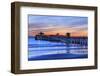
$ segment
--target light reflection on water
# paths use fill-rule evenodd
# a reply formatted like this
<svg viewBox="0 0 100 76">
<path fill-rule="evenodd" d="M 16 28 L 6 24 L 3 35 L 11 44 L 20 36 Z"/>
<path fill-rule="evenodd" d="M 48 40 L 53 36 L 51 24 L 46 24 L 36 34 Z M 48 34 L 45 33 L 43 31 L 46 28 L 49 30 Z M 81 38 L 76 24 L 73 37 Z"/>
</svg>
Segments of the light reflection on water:
<svg viewBox="0 0 100 76">
<path fill-rule="evenodd" d="M 86 54 L 88 53 L 87 48 L 87 46 L 82 46 L 73 44 L 65 46 L 67 45 L 64 43 L 51 42 L 47 41 L 36 40 L 33 38 L 29 38 L 28 43 L 28 58 L 30 58 L 44 55 L 57 54 L 69 54 L 67 53 L 73 54 L 77 54 L 81 55 Z"/>
</svg>

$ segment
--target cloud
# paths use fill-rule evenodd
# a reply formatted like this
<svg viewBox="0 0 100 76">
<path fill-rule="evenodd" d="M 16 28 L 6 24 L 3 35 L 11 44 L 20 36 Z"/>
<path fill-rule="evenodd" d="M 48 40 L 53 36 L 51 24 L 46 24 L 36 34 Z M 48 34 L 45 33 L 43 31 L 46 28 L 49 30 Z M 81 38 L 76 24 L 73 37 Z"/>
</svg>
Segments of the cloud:
<svg viewBox="0 0 100 76">
<path fill-rule="evenodd" d="M 30 25 L 35 24 L 39 24 L 37 25 L 41 24 L 45 24 L 43 25 L 49 24 L 53 24 L 54 26 L 58 25 L 56 26 L 62 25 L 66 25 L 64 26 L 69 25 L 71 26 L 72 24 L 72 26 L 75 25 L 80 25 L 81 23 L 81 25 L 89 23 L 88 22 L 88 18 L 87 17 L 83 17 L 71 16 L 44 16 L 40 15 L 42 16 L 34 15 L 29 15 L 28 19 L 29 18 L 28 20 Z M 43 26 L 42 25 L 42 27 L 43 27 Z"/>
<path fill-rule="evenodd" d="M 57 32 L 62 34 L 66 32 L 73 32 L 71 33 L 75 32 L 79 32 L 86 31 L 87 33 L 88 27 L 87 28 L 88 22 L 88 17 L 84 17 L 74 16 L 44 16 L 40 15 L 42 16 L 34 15 L 29 15 L 28 24 L 29 32 L 35 34 L 42 31 L 42 32 L 49 33 L 50 35 L 50 31 L 52 33 L 57 33 Z"/>
</svg>

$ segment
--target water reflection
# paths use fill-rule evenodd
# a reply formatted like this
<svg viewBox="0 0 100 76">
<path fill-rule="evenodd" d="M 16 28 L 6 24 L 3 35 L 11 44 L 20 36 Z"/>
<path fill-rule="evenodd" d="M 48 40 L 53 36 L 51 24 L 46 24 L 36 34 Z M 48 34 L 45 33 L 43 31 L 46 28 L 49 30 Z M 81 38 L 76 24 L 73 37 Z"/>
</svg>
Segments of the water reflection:
<svg viewBox="0 0 100 76">
<path fill-rule="evenodd" d="M 40 60 L 55 59 L 68 59 L 73 58 L 71 59 L 75 58 L 73 59 L 78 58 L 87 58 L 87 53 L 88 55 L 87 48 L 86 46 L 83 46 L 76 44 L 77 45 L 73 44 L 69 44 L 69 41 L 68 41 L 65 43 L 50 42 L 48 41 L 36 40 L 33 38 L 29 38 L 28 42 L 29 40 L 28 46 L 29 44 L 28 49 L 28 60 Z"/>
</svg>

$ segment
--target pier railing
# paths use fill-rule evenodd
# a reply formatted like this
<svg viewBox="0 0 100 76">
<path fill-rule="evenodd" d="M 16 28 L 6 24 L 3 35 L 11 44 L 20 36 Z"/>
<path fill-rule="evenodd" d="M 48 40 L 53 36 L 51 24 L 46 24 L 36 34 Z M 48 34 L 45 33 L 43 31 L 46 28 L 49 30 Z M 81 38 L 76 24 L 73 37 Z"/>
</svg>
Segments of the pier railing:
<svg viewBox="0 0 100 76">
<path fill-rule="evenodd" d="M 56 42 L 60 42 L 68 44 L 75 44 L 87 46 L 88 44 L 88 38 L 86 37 L 72 37 L 58 36 L 40 36 L 39 35 L 35 36 L 35 39 L 38 40 L 42 40 Z"/>
</svg>

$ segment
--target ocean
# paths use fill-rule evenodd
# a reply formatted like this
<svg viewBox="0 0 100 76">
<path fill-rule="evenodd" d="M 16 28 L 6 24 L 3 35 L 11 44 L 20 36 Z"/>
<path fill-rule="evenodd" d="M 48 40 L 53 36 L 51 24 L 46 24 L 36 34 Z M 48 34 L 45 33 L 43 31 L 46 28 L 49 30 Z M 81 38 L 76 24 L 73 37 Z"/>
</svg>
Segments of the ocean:
<svg viewBox="0 0 100 76">
<path fill-rule="evenodd" d="M 33 37 L 28 37 L 28 61 L 41 60 L 49 60 L 64 59 L 79 59 L 88 58 L 88 50 L 87 45 L 72 44 L 69 44 L 67 47 L 65 43 L 58 42 L 54 42 L 39 40 L 35 40 L 35 38 Z"/>
</svg>

